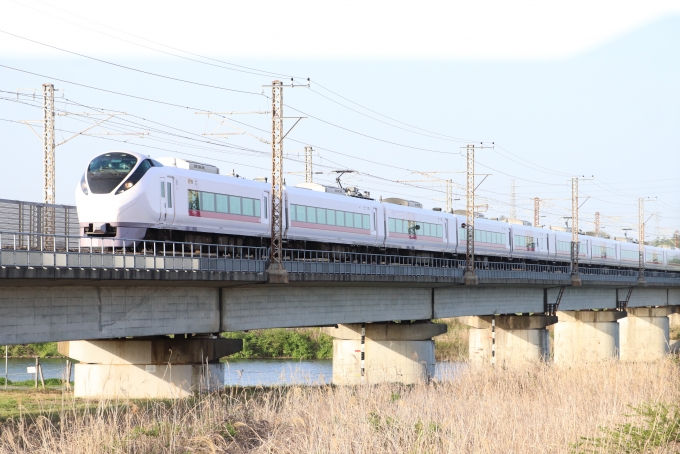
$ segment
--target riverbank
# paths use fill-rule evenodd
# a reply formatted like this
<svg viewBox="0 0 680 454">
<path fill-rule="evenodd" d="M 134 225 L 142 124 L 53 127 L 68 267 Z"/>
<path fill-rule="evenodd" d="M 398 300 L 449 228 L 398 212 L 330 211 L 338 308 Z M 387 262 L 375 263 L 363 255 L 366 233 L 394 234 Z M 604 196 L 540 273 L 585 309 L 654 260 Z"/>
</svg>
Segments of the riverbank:
<svg viewBox="0 0 680 454">
<path fill-rule="evenodd" d="M 455 379 L 426 385 L 406 386 L 391 384 L 352 387 L 318 386 L 287 386 L 263 388 L 229 388 L 224 392 L 176 401 L 83 401 L 54 392 L 31 394 L 44 397 L 40 400 L 0 391 L 0 399 L 7 398 L 3 407 L 14 405 L 12 416 L 0 426 L 0 452 L 37 453 L 135 452 L 139 454 L 161 452 L 239 453 L 358 452 L 384 453 L 449 452 L 519 453 L 628 452 L 675 452 L 680 446 L 680 416 L 676 406 L 680 399 L 680 368 L 676 357 L 669 357 L 649 365 L 614 361 L 561 369 L 549 364 L 534 364 L 519 368 L 465 368 L 457 372 Z M 33 399 L 30 413 L 21 415 L 20 409 L 27 406 L 28 399 Z"/>
</svg>

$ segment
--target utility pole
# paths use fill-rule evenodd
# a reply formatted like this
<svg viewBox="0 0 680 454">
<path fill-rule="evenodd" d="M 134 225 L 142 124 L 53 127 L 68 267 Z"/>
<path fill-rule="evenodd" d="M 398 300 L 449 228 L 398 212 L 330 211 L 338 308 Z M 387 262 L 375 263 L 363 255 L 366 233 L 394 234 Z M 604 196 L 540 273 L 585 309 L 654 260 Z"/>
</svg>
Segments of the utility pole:
<svg viewBox="0 0 680 454">
<path fill-rule="evenodd" d="M 466 149 L 466 211 L 466 265 L 464 279 L 465 285 L 474 285 L 478 284 L 478 277 L 475 275 L 474 260 L 474 187 L 475 180 L 474 177 L 474 157 L 475 145 L 468 145 Z"/>
<path fill-rule="evenodd" d="M 645 230 L 644 209 L 644 198 L 638 198 L 638 213 L 639 235 L 638 241 L 639 249 L 639 267 L 638 286 L 646 286 L 646 282 L 644 274 L 644 256 L 645 252 L 644 247 Z"/>
<path fill-rule="evenodd" d="M 283 161 L 283 140 L 288 134 L 303 117 L 298 117 L 296 122 L 285 134 L 283 130 L 283 90 L 284 86 L 281 81 L 275 79 L 270 87 L 272 88 L 272 107 L 271 111 L 272 117 L 272 138 L 271 142 L 272 152 L 271 197 L 271 249 L 267 271 L 269 283 L 288 283 L 288 273 L 282 263 L 283 257 L 283 215 L 284 209 L 283 186 L 284 182 Z M 307 88 L 311 85 L 303 85 L 295 86 L 291 78 L 291 85 L 285 87 L 291 88 L 302 87 Z"/>
<path fill-rule="evenodd" d="M 446 182 L 446 211 L 447 213 L 451 213 L 453 212 L 453 208 L 452 204 L 453 200 L 453 184 L 452 179 L 447 179 Z"/>
<path fill-rule="evenodd" d="M 474 224 L 475 216 L 474 212 L 475 206 L 475 181 L 474 164 L 475 144 L 470 144 L 465 147 L 466 153 L 466 222 L 464 226 L 466 230 L 466 261 L 464 279 L 464 285 L 478 285 L 478 278 L 475 273 L 474 254 Z M 478 148 L 480 149 L 489 148 L 493 148 L 493 142 L 491 147 L 484 147 L 482 143 Z"/>
<path fill-rule="evenodd" d="M 571 259 L 571 285 L 577 286 L 581 286 L 581 280 L 579 275 L 578 264 L 579 253 L 578 224 L 578 177 L 572 177 L 572 230 Z"/>
<path fill-rule="evenodd" d="M 313 164 L 312 160 L 313 152 L 313 148 L 310 146 L 305 146 L 305 183 L 313 183 Z"/>
<path fill-rule="evenodd" d="M 75 115 L 87 117 L 103 115 L 108 117 L 102 120 L 96 120 L 94 124 L 64 140 L 56 144 L 55 127 L 55 119 L 56 115 L 54 97 L 55 89 L 53 84 L 45 83 L 43 87 L 43 120 L 26 120 L 21 122 L 30 127 L 43 144 L 43 183 L 44 203 L 48 205 L 43 209 L 42 224 L 42 233 L 47 234 L 45 246 L 52 247 L 54 238 L 49 235 L 54 235 L 56 231 L 55 209 L 52 205 L 56 204 L 56 148 L 77 137 L 109 120 L 117 115 L 125 115 L 125 112 L 112 112 L 82 113 L 60 112 L 58 116 Z M 32 124 L 41 123 L 43 127 L 42 136 L 33 128 Z M 107 133 L 105 135 L 148 135 L 148 133 Z"/>
<path fill-rule="evenodd" d="M 515 219 L 517 218 L 516 211 L 516 200 L 515 183 L 515 179 L 511 179 L 511 192 L 510 190 L 511 205 L 510 218 Z"/>
<path fill-rule="evenodd" d="M 271 210 L 271 242 L 270 263 L 267 270 L 269 282 L 288 283 L 288 274 L 282 263 L 283 197 L 283 116 L 283 84 L 279 81 L 273 81 L 272 86 L 272 159 L 271 192 L 272 205 Z"/>
<path fill-rule="evenodd" d="M 596 212 L 595 215 L 595 233 L 598 238 L 600 234 L 600 212 Z"/>
<path fill-rule="evenodd" d="M 578 190 L 579 177 L 572 177 L 571 181 L 572 185 L 572 223 L 571 262 L 571 286 L 579 286 L 582 284 L 579 273 L 579 240 L 578 236 L 579 232 L 579 222 L 578 213 L 579 209 L 590 197 L 587 198 L 583 203 L 579 205 Z"/>
<path fill-rule="evenodd" d="M 49 204 L 55 204 L 55 131 L 54 84 L 43 84 L 43 140 L 44 172 L 44 203 Z"/>
<path fill-rule="evenodd" d="M 540 217 L 540 201 L 538 197 L 534 197 L 534 227 L 539 227 Z"/>
<path fill-rule="evenodd" d="M 50 205 L 54 205 L 56 196 L 55 177 L 55 127 L 54 88 L 54 84 L 43 84 L 43 167 L 44 189 L 44 203 Z M 55 210 L 53 206 L 45 206 L 43 213 L 43 233 L 48 235 L 47 239 L 52 243 L 56 228 Z"/>
</svg>

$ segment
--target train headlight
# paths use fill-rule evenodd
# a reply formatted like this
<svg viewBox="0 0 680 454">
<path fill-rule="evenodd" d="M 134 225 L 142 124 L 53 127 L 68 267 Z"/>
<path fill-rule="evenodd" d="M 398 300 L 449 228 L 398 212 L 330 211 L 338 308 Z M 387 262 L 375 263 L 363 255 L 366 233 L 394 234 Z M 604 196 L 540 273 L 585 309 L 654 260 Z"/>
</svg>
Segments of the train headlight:
<svg viewBox="0 0 680 454">
<path fill-rule="evenodd" d="M 124 185 L 124 187 L 126 190 L 131 188 L 134 184 L 133 182 L 126 182 Z"/>
<path fill-rule="evenodd" d="M 80 186 L 85 195 L 88 195 L 89 193 L 87 184 L 86 179 L 86 175 L 85 172 L 81 178 Z"/>
</svg>

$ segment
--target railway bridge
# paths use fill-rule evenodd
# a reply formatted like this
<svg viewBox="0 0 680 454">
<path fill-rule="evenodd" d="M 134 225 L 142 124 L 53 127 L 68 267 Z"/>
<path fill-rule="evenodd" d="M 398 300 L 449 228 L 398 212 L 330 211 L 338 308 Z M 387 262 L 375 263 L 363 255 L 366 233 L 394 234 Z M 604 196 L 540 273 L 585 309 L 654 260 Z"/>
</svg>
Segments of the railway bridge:
<svg viewBox="0 0 680 454">
<path fill-rule="evenodd" d="M 637 270 L 580 267 L 581 286 L 572 286 L 569 266 L 476 262 L 478 286 L 463 285 L 464 261 L 421 257 L 285 249 L 283 263 L 289 274 L 289 284 L 268 284 L 265 270 L 269 254 L 266 248 L 153 241 L 136 242 L 132 248 L 90 248 L 67 228 L 52 232 L 14 232 L 0 221 L 0 338 L 0 344 L 58 341 L 62 352 L 76 360 L 76 396 L 185 396 L 198 386 L 218 386 L 223 372 L 219 358 L 241 350 L 240 341 L 219 338 L 219 332 L 284 327 L 321 327 L 334 338 L 333 377 L 335 384 L 392 381 L 410 383 L 427 379 L 434 369 L 433 337 L 444 332 L 447 325 L 432 323 L 436 318 L 459 317 L 470 326 L 470 360 L 472 364 L 507 364 L 548 359 L 550 338 L 547 327 L 554 324 L 554 360 L 557 365 L 614 358 L 637 361 L 655 360 L 669 351 L 669 316 L 680 304 L 680 274 L 654 271 L 645 273 L 646 286 L 639 286 Z"/>
</svg>

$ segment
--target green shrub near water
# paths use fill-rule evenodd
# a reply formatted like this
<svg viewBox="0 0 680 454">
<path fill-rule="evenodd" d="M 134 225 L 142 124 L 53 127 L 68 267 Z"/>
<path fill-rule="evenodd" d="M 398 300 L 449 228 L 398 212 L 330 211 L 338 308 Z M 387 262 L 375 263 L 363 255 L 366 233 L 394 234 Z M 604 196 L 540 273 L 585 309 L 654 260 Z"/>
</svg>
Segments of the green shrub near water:
<svg viewBox="0 0 680 454">
<path fill-rule="evenodd" d="M 269 329 L 267 330 L 256 330 L 248 332 L 235 332 L 223 333 L 222 337 L 233 339 L 243 339 L 243 350 L 229 358 L 241 358 L 245 359 L 260 358 L 282 358 L 305 359 L 332 359 L 332 337 L 324 334 L 316 329 Z"/>
<path fill-rule="evenodd" d="M 8 349 L 8 356 L 13 357 L 33 357 L 37 356 L 42 358 L 49 357 L 63 357 L 59 353 L 57 347 L 57 342 L 45 342 L 43 343 L 38 343 L 15 345 L 10 345 Z M 0 346 L 0 356 L 5 356 L 5 346 Z"/>
</svg>

